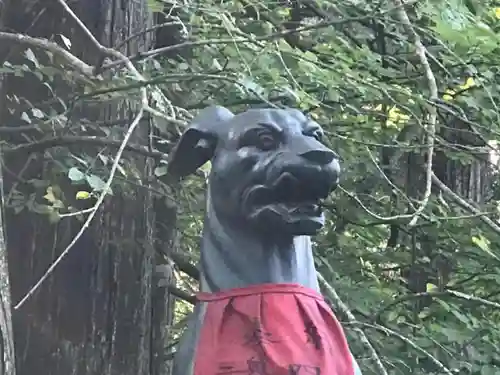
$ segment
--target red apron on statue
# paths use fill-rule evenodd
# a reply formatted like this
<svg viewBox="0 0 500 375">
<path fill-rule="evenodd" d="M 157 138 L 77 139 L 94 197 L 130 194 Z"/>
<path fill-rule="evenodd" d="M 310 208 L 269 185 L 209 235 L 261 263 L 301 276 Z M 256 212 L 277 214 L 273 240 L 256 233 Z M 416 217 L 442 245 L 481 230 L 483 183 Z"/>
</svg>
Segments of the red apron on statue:
<svg viewBox="0 0 500 375">
<path fill-rule="evenodd" d="M 196 351 L 194 375 L 354 375 L 352 360 L 343 329 L 320 294 L 313 290 L 294 284 L 264 284 L 212 293 L 199 293 L 198 300 L 208 303 Z"/>
</svg>

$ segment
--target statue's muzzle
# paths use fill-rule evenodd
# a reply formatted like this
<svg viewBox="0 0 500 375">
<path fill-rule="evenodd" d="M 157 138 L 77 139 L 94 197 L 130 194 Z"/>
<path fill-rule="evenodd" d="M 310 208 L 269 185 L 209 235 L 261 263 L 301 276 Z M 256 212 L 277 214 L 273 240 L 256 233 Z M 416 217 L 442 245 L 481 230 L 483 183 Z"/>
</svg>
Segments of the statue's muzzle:
<svg viewBox="0 0 500 375">
<path fill-rule="evenodd" d="M 310 163 L 320 166 L 324 166 L 329 164 L 338 159 L 338 155 L 314 138 L 301 135 L 299 136 L 295 136 L 290 139 L 288 146 L 291 151 L 296 153 L 301 157 L 305 159 Z"/>
</svg>

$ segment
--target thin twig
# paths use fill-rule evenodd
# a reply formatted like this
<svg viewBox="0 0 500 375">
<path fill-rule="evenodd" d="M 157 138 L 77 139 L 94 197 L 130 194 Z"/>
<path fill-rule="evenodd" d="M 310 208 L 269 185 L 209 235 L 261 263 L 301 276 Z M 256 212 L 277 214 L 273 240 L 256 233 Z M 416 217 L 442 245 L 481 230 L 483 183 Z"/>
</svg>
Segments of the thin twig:
<svg viewBox="0 0 500 375">
<path fill-rule="evenodd" d="M 179 25 L 183 25 L 183 24 L 180 20 L 178 21 L 170 21 L 155 25 L 152 26 L 148 28 L 141 30 L 138 32 L 133 34 L 126 38 L 115 46 L 114 48 L 118 50 L 131 41 L 131 40 L 153 31 L 155 31 L 161 28 L 169 26 Z"/>
<path fill-rule="evenodd" d="M 354 194 L 350 192 L 342 186 L 340 184 L 337 188 L 341 191 L 356 202 L 364 211 L 374 218 L 380 221 L 389 222 L 393 222 L 399 220 L 403 220 L 410 219 L 414 217 L 414 213 L 408 214 L 403 214 L 391 216 L 384 217 L 379 215 L 367 208 L 365 204 Z"/>
<path fill-rule="evenodd" d="M 454 192 L 445 184 L 432 172 L 432 182 L 441 190 L 453 200 L 453 201 L 464 209 L 469 211 L 473 213 L 491 229 L 498 235 L 500 235 L 500 227 L 495 222 L 485 215 L 481 215 L 481 211 Z"/>
<path fill-rule="evenodd" d="M 93 207 L 90 208 L 74 212 L 59 214 L 58 215 L 59 218 L 70 217 L 78 216 L 81 215 L 93 212 L 96 209 Z"/>
<path fill-rule="evenodd" d="M 86 230 L 97 213 L 109 190 L 116 172 L 118 168 L 119 162 L 124 151 L 127 143 L 140 122 L 145 109 L 141 108 L 131 124 L 117 153 L 116 154 L 109 176 L 103 189 L 85 222 L 80 230 L 69 244 L 54 262 L 50 266 L 44 274 L 22 299 L 17 304 L 14 308 L 14 310 L 18 310 L 36 291 L 51 274 L 57 266 L 69 252 Z"/>
<path fill-rule="evenodd" d="M 412 36 L 417 55 L 421 63 L 424 68 L 425 76 L 427 80 L 429 91 L 429 101 L 434 102 L 438 99 L 438 90 L 435 77 L 427 57 L 428 53 L 419 36 L 413 27 L 407 13 L 401 0 L 394 0 L 396 7 L 396 12 L 407 31 Z M 426 172 L 426 182 L 424 196 L 418 209 L 414 212 L 414 216 L 409 223 L 409 227 L 413 227 L 417 222 L 420 214 L 425 210 L 430 198 L 432 190 L 432 173 L 435 133 L 436 133 L 437 111 L 435 106 L 429 106 L 428 111 L 428 120 L 426 126 L 426 139 L 427 149 Z"/>
<path fill-rule="evenodd" d="M 98 41 L 90 31 L 76 15 L 68 5 L 65 0 L 58 0 L 58 2 L 84 32 L 97 49 L 103 54 L 112 57 L 116 58 L 122 62 L 138 81 L 145 82 L 146 78 L 138 71 L 129 58 L 119 51 L 104 46 L 98 42 Z M 141 109 L 157 116 L 160 113 L 149 106 L 147 92 L 145 87 L 141 87 Z M 171 109 L 172 117 L 175 117 L 175 112 L 170 101 L 166 99 L 162 92 L 159 90 L 155 90 L 158 94 L 157 101 L 159 98 L 163 99 L 165 105 Z M 165 117 L 170 118 L 169 116 L 162 115 Z"/>
<path fill-rule="evenodd" d="M 278 39 L 290 35 L 311 30 L 316 30 L 336 25 L 340 25 L 372 19 L 389 13 L 400 7 L 409 6 L 417 1 L 408 1 L 407 3 L 398 5 L 395 7 L 383 10 L 376 14 L 369 14 L 364 16 L 354 17 L 345 17 L 338 19 L 333 19 L 322 21 L 312 25 L 303 26 L 281 31 L 267 35 L 261 36 L 230 38 L 226 38 L 206 40 L 189 41 L 148 51 L 147 52 L 139 53 L 135 56 L 128 57 L 128 61 L 134 61 L 140 59 L 151 58 L 179 49 L 198 46 L 222 44 L 234 44 L 248 42 L 268 41 Z M 127 60 L 123 59 L 118 61 L 107 64 L 103 66 L 103 70 L 114 68 L 127 63 Z"/>
<path fill-rule="evenodd" d="M 128 58 L 120 52 L 111 48 L 106 47 L 101 44 L 73 11 L 69 6 L 64 0 L 58 0 L 58 3 L 62 6 L 65 11 L 77 24 L 90 40 L 95 47 L 103 54 L 114 57 L 120 59 L 124 59 L 124 63 L 127 68 L 136 78 L 141 81 L 145 80 Z M 146 101 L 142 103 L 147 106 L 147 96 L 146 96 Z"/>
<path fill-rule="evenodd" d="M 92 221 L 102 204 L 110 188 L 119 165 L 120 160 L 129 140 L 143 117 L 145 110 L 149 107 L 148 102 L 146 87 L 140 87 L 141 97 L 141 105 L 139 110 L 127 131 L 121 144 L 115 156 L 110 172 L 109 176 L 102 191 L 82 227 L 70 243 L 50 266 L 43 275 L 28 292 L 17 304 L 13 310 L 18 310 L 38 289 L 43 283 L 51 275 L 53 271 L 69 252 L 76 243 L 81 237 Z M 79 18 L 77 17 L 64 0 L 57 0 L 64 9 L 75 21 L 88 37 L 102 53 L 120 58 L 125 56 L 117 51 L 108 48 L 101 45 Z M 129 60 L 125 65 L 137 79 L 143 81 L 144 78 Z"/>
<path fill-rule="evenodd" d="M 414 209 L 413 203 L 410 199 L 400 188 L 396 186 L 382 169 L 377 162 L 373 154 L 369 148 L 370 147 L 365 147 L 366 150 L 371 160 L 379 172 L 393 190 L 405 199 L 411 208 Z"/>
</svg>

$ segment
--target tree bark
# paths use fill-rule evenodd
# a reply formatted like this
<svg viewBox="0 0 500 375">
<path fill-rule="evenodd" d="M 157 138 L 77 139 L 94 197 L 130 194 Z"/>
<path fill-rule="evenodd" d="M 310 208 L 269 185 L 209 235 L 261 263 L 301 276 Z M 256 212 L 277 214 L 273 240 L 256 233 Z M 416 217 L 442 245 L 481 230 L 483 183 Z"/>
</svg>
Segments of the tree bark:
<svg viewBox="0 0 500 375">
<path fill-rule="evenodd" d="M 89 374 L 110 375 L 164 375 L 168 369 L 163 358 L 164 348 L 167 344 L 169 305 L 165 286 L 161 287 L 154 272 L 157 261 L 154 245 L 154 217 L 151 194 L 145 185 L 129 188 L 129 198 L 117 193 L 108 198 L 92 224 L 46 282 L 13 316 L 15 344 L 18 374 L 71 375 Z M 51 224 L 46 217 L 24 210 L 19 213 L 9 210 L 6 215 L 7 244 L 13 302 L 17 303 L 37 281 L 78 232 L 82 223 L 67 217 L 56 224 Z M 4 30 L 49 39 L 61 34 L 72 40 L 72 52 L 93 66 L 101 59 L 87 38 L 56 2 L 16 0 L 7 4 Z M 144 0 L 131 1 L 117 0 L 89 0 L 71 3 L 75 12 L 103 45 L 113 47 L 131 35 L 150 26 L 153 20 Z M 40 193 L 28 182 L 32 179 L 54 179 L 46 172 L 51 162 L 44 153 L 37 156 L 10 154 L 5 157 L 5 185 L 7 194 L 21 193 L 38 198 Z M 1 123 L 19 122 L 20 112 L 11 99 L 15 95 L 35 103 L 48 98 L 39 81 L 25 77 L 6 77 L 2 90 Z M 112 120 L 129 116 L 137 108 L 124 101 L 105 106 L 81 107 L 78 112 L 86 118 Z M 128 56 L 147 49 L 153 44 L 151 33 L 128 41 L 121 50 Z M 21 61 L 24 50 L 11 46 L 0 46 L 0 61 Z M 133 155 L 134 168 L 147 180 L 152 174 L 151 160 Z M 150 126 L 145 120 L 134 134 L 133 143 L 147 145 Z M 9 137 L 9 142 L 22 141 L 22 136 Z M 59 185 L 72 192 L 70 183 Z"/>
<path fill-rule="evenodd" d="M 10 283 L 8 262 L 7 243 L 5 233 L 5 209 L 4 180 L 1 166 L 0 169 L 0 331 L 1 335 L 0 342 L 0 375 L 16 375 L 16 368 L 12 319 L 12 307 Z M 5 4 L 0 3 L 0 28 L 3 28 Z M 2 149 L 0 145 L 0 166 L 4 164 Z M 0 74 L 0 92 L 2 92 L 3 78 Z"/>
<path fill-rule="evenodd" d="M 16 375 L 12 322 L 11 299 L 9 276 L 9 270 L 7 256 L 7 245 L 4 230 L 4 201 L 3 180 L 2 171 L 0 168 L 0 330 L 1 334 L 0 343 L 0 375 Z M 0 162 L 2 159 L 2 154 L 0 148 Z"/>
</svg>

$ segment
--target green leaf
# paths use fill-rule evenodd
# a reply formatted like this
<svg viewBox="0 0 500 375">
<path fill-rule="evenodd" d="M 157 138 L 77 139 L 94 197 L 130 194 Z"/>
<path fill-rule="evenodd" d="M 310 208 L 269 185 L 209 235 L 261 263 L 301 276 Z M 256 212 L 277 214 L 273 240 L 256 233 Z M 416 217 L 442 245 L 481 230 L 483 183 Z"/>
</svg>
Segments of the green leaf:
<svg viewBox="0 0 500 375">
<path fill-rule="evenodd" d="M 489 243 L 490 243 L 488 239 L 481 235 L 477 235 L 479 236 L 473 236 L 471 240 L 475 245 L 488 254 L 494 258 L 498 260 L 500 260 L 490 249 L 489 247 Z"/>
<path fill-rule="evenodd" d="M 165 8 L 165 4 L 163 1 L 159 0 L 147 0 L 147 5 L 149 9 L 152 13 L 159 13 L 163 12 Z"/>
<path fill-rule="evenodd" d="M 62 219 L 57 211 L 53 211 L 48 214 L 48 218 L 50 223 L 54 224 L 60 221 Z"/>
<path fill-rule="evenodd" d="M 212 167 L 212 165 L 211 161 L 208 161 L 200 167 L 200 170 L 204 172 L 206 174 L 204 175 L 209 175 Z"/>
<path fill-rule="evenodd" d="M 438 289 L 437 286 L 431 283 L 427 283 L 426 286 L 426 291 L 429 292 L 436 291 Z"/>
<path fill-rule="evenodd" d="M 25 112 L 24 111 L 21 115 L 21 119 L 30 124 L 32 123 L 31 119 L 27 113 Z"/>
<path fill-rule="evenodd" d="M 106 184 L 99 176 L 95 175 L 92 174 L 92 175 L 86 177 L 86 180 L 94 191 L 102 191 L 105 187 Z"/>
<path fill-rule="evenodd" d="M 246 77 L 240 80 L 239 79 L 239 84 L 249 91 L 250 93 L 263 94 L 265 91 L 265 89 L 257 83 L 250 77 Z"/>
<path fill-rule="evenodd" d="M 85 179 L 85 174 L 75 167 L 71 167 L 68 173 L 68 178 L 72 181 L 76 182 L 81 181 Z"/>
<path fill-rule="evenodd" d="M 500 367 L 498 367 L 490 365 L 483 365 L 481 369 L 481 375 L 498 375 L 500 372 Z"/>
<path fill-rule="evenodd" d="M 25 52 L 25 57 L 32 62 L 37 68 L 39 67 L 39 63 L 35 55 L 32 50 L 28 48 Z"/>
<path fill-rule="evenodd" d="M 72 46 L 70 39 L 63 35 L 64 34 L 59 34 L 59 35 L 61 38 L 64 44 L 69 51 L 71 48 L 71 44 Z"/>
<path fill-rule="evenodd" d="M 154 172 L 155 176 L 159 177 L 163 176 L 167 174 L 167 166 L 162 165 L 155 168 Z"/>
<path fill-rule="evenodd" d="M 34 117 L 39 118 L 37 119 L 41 119 L 45 117 L 45 114 L 40 110 L 36 108 L 32 108 L 31 111 Z"/>
<path fill-rule="evenodd" d="M 449 342 L 456 342 L 457 344 L 461 344 L 467 341 L 468 337 L 464 335 L 463 331 L 451 328 L 443 327 L 438 327 L 438 330 L 444 334 L 447 338 Z"/>
</svg>

